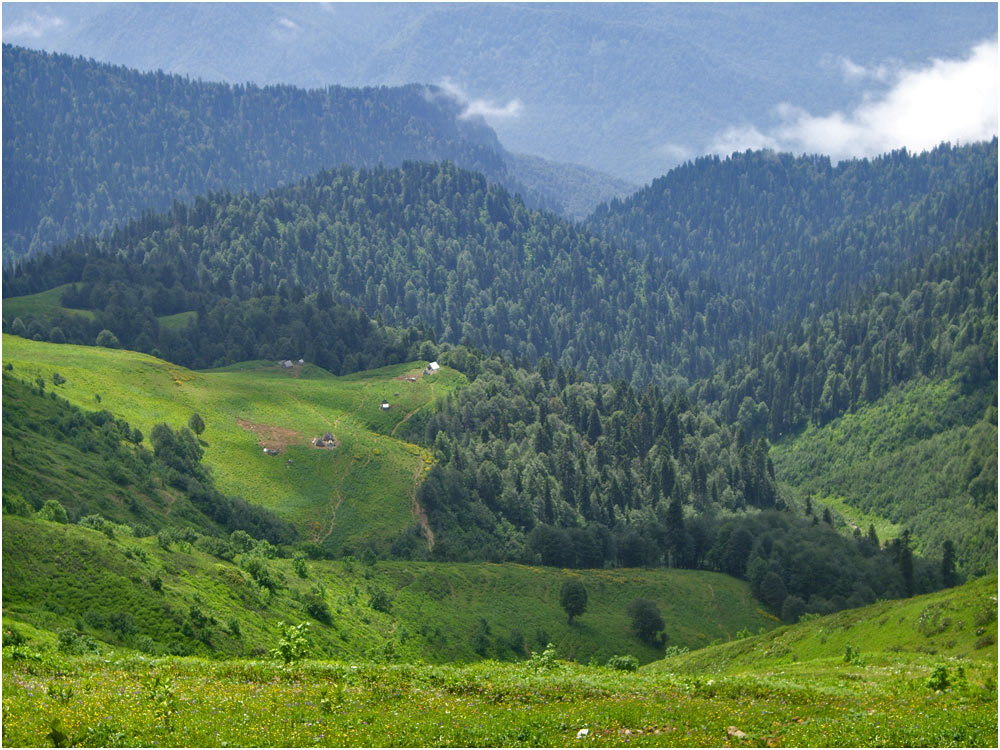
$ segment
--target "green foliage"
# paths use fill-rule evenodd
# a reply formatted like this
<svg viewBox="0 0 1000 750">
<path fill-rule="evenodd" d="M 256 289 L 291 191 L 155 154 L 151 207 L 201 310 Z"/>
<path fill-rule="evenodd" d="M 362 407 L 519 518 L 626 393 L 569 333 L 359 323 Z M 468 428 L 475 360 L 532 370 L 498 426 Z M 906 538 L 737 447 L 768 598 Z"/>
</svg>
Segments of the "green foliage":
<svg viewBox="0 0 1000 750">
<path fill-rule="evenodd" d="M 370 607 L 374 610 L 387 613 L 391 611 L 392 603 L 392 599 L 386 591 L 376 585 L 372 585 L 369 591 L 369 598 L 368 602 Z"/>
<path fill-rule="evenodd" d="M 286 666 L 305 659 L 309 652 L 309 645 L 307 637 L 309 629 L 309 624 L 305 622 L 295 625 L 286 626 L 284 622 L 279 622 L 278 627 L 281 632 L 281 636 L 276 647 L 271 652 L 274 658 L 281 660 Z"/>
<path fill-rule="evenodd" d="M 664 632 L 665 624 L 659 609 L 655 603 L 647 599 L 635 599 L 628 605 L 628 613 L 631 620 L 632 630 L 639 639 L 651 646 L 662 646 L 666 639 Z"/>
<path fill-rule="evenodd" d="M 541 653 L 532 651 L 529 659 L 525 666 L 530 670 L 538 672 L 547 672 L 557 668 L 562 664 L 557 658 L 555 646 L 549 642 Z"/>
<path fill-rule="evenodd" d="M 995 411 L 990 409 L 995 387 L 967 389 L 954 379 L 943 381 L 918 380 L 819 429 L 810 429 L 793 439 L 780 443 L 772 450 L 777 478 L 794 486 L 797 494 L 836 495 L 844 499 L 833 508 L 862 529 L 868 525 L 863 519 L 879 517 L 902 523 L 912 531 L 915 549 L 926 557 L 942 558 L 945 542 L 952 542 L 952 562 L 959 573 L 980 574 L 996 570 L 996 434 Z M 971 482 L 992 472 L 992 486 L 978 501 L 969 488 Z M 939 565 L 932 578 L 941 581 Z"/>
<path fill-rule="evenodd" d="M 64 524 L 69 522 L 68 516 L 66 510 L 57 500 L 46 500 L 35 516 L 40 519 Z"/>
<path fill-rule="evenodd" d="M 948 667 L 945 665 L 937 665 L 933 670 L 926 682 L 927 687 L 935 691 L 942 691 L 948 689 L 951 684 Z"/>
<path fill-rule="evenodd" d="M 196 435 L 200 436 L 206 427 L 203 419 L 197 412 L 191 415 L 188 421 L 188 426 Z"/>
<path fill-rule="evenodd" d="M 572 625 L 574 618 L 580 616 L 586 611 L 587 601 L 587 592 L 583 583 L 576 579 L 572 579 L 565 582 L 560 589 L 560 605 L 567 614 L 569 624 Z"/>
<path fill-rule="evenodd" d="M 633 672 L 637 670 L 639 666 L 638 660 L 633 655 L 613 655 L 608 661 L 606 666 L 612 669 L 628 672 Z"/>
</svg>

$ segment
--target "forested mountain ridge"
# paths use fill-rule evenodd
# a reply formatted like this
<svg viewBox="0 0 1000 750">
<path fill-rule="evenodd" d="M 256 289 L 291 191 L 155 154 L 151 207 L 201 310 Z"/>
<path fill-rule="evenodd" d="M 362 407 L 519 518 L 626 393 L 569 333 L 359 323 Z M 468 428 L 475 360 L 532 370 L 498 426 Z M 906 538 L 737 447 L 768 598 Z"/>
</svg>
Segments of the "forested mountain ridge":
<svg viewBox="0 0 1000 750">
<path fill-rule="evenodd" d="M 464 117 L 464 106 L 435 86 L 303 89 L 287 86 L 233 85 L 200 81 L 162 73 L 145 73 L 78 58 L 3 45 L 4 191 L 3 238 L 5 263 L 85 232 L 98 234 L 147 210 L 165 211 L 174 200 L 185 201 L 216 189 L 263 191 L 342 164 L 358 166 L 398 165 L 405 160 L 450 160 L 521 192 L 530 204 L 556 209 L 582 191 L 586 208 L 625 188 L 596 173 L 578 174 L 579 169 L 546 162 L 547 170 L 523 170 L 479 116 Z M 525 171 L 524 183 L 516 175 Z"/>
<path fill-rule="evenodd" d="M 723 159 L 707 156 L 677 168 L 631 196 L 598 207 L 584 225 L 598 235 L 629 248 L 638 259 L 650 254 L 668 258 L 672 268 L 693 278 L 706 273 L 727 293 L 741 297 L 751 313 L 773 313 L 777 322 L 804 316 L 811 310 L 826 310 L 860 284 L 883 279 L 909 261 L 920 263 L 931 253 L 941 251 L 971 233 L 996 227 L 997 200 L 997 138 L 989 142 L 956 147 L 947 144 L 915 156 L 904 149 L 873 159 L 849 160 L 834 166 L 827 156 L 800 157 L 767 151 L 748 152 Z"/>
<path fill-rule="evenodd" d="M 396 327 L 429 330 L 437 340 L 469 344 L 531 362 L 544 355 L 593 379 L 656 382 L 669 388 L 709 376 L 731 356 L 745 353 L 750 343 L 810 311 L 828 311 L 864 288 L 876 289 L 893 269 L 921 268 L 935 252 L 947 259 L 955 247 L 987 241 L 996 224 L 996 141 L 911 157 L 902 153 L 874 162 L 860 161 L 845 170 L 822 169 L 822 160 L 761 154 L 700 162 L 684 172 L 697 177 L 691 192 L 730 208 L 719 209 L 694 201 L 685 231 L 670 223 L 677 245 L 648 247 L 631 232 L 605 241 L 552 215 L 532 211 L 508 192 L 454 166 L 409 164 L 398 170 L 332 170 L 262 196 L 216 194 L 134 222 L 102 240 L 80 239 L 51 257 L 22 264 L 5 278 L 4 296 L 37 292 L 63 283 L 84 281 L 66 299 L 67 305 L 105 312 L 94 324 L 66 320 L 61 332 L 77 343 L 90 343 L 101 328 L 109 328 L 127 348 L 153 350 L 188 366 L 207 367 L 267 354 L 184 351 L 162 340 L 155 317 L 198 309 L 209 312 L 221 298 L 242 300 L 272 294 L 294 299 L 325 288 L 334 302 L 362 309 Z M 722 182 L 747 185 L 751 179 L 803 189 L 807 196 L 783 204 L 788 188 L 751 190 L 741 202 L 740 190 L 721 190 Z M 842 217 L 826 206 L 843 192 L 874 194 L 872 199 L 837 198 L 847 207 Z M 607 208 L 589 222 L 613 235 L 615 215 Z M 203 320 L 189 338 L 213 337 Z M 29 334 L 48 336 L 51 325 Z M 714 251 L 716 235 L 727 252 Z"/>
</svg>

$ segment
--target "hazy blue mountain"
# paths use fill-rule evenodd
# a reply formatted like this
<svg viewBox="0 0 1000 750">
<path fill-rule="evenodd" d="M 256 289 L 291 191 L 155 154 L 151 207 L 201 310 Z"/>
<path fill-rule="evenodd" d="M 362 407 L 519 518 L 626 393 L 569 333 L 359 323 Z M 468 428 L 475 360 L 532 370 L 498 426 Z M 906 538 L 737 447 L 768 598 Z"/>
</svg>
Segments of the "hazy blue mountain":
<svg viewBox="0 0 1000 750">
<path fill-rule="evenodd" d="M 86 55 L 147 70 L 158 69 L 226 82 L 289 83 L 308 87 L 448 82 L 486 118 L 508 150 L 587 166 L 637 182 L 649 181 L 685 159 L 703 153 L 713 137 L 730 126 L 775 124 L 775 107 L 784 101 L 818 114 L 857 105 L 876 82 L 863 86 L 844 69 L 876 71 L 880 65 L 912 66 L 967 54 L 974 43 L 996 38 L 996 4 L 416 4 L 86 4 L 5 4 L 3 41 L 32 47 Z"/>
<path fill-rule="evenodd" d="M 463 107 L 437 87 L 414 84 L 401 87 L 327 88 L 307 90 L 290 86 L 235 85 L 194 81 L 176 74 L 146 73 L 68 55 L 42 53 L 21 47 L 3 45 L 3 190 L 4 263 L 84 232 L 100 233 L 127 219 L 215 189 L 262 191 L 344 163 L 355 166 L 398 165 L 407 160 L 450 160 L 522 194 L 529 205 L 583 217 L 599 203 L 629 193 L 633 186 L 587 169 L 508 154 L 481 116 L 463 116 Z"/>
</svg>

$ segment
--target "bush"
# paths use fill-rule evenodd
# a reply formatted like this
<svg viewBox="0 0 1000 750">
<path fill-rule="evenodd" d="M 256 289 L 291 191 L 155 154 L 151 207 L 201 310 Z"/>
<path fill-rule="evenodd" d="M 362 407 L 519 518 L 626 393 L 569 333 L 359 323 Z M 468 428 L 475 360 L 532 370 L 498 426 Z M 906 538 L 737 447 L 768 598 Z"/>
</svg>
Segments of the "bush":
<svg viewBox="0 0 1000 750">
<path fill-rule="evenodd" d="M 292 560 L 292 567 L 297 576 L 304 579 L 308 577 L 308 571 L 306 563 L 306 558 L 304 553 L 296 553 Z"/>
<path fill-rule="evenodd" d="M 3 627 L 2 644 L 4 648 L 23 645 L 28 640 L 15 627 L 11 626 Z"/>
<path fill-rule="evenodd" d="M 369 606 L 377 611 L 389 613 L 391 609 L 392 599 L 384 590 L 377 586 L 372 585 L 370 589 Z"/>
<path fill-rule="evenodd" d="M 533 651 L 530 658 L 526 664 L 526 666 L 535 671 L 545 671 L 553 669 L 559 665 L 556 656 L 555 644 L 549 643 L 541 654 Z"/>
<path fill-rule="evenodd" d="M 323 597 L 323 592 L 319 589 L 314 587 L 306 596 L 305 608 L 309 615 L 321 623 L 328 625 L 332 624 L 332 615 L 328 605 Z"/>
<path fill-rule="evenodd" d="M 309 624 L 304 622 L 294 626 L 286 626 L 284 622 L 279 622 L 278 626 L 281 633 L 281 637 L 276 648 L 272 649 L 272 656 L 281 660 L 284 664 L 288 665 L 305 658 L 308 654 L 309 645 L 306 636 L 309 629 Z"/>
<path fill-rule="evenodd" d="M 629 672 L 633 672 L 637 670 L 639 666 L 638 659 L 631 655 L 613 655 L 608 661 L 606 666 L 613 669 Z"/>
<path fill-rule="evenodd" d="M 65 524 L 69 522 L 68 515 L 64 507 L 58 501 L 50 499 L 45 502 L 40 510 L 36 513 L 36 517 L 40 519 Z"/>
</svg>

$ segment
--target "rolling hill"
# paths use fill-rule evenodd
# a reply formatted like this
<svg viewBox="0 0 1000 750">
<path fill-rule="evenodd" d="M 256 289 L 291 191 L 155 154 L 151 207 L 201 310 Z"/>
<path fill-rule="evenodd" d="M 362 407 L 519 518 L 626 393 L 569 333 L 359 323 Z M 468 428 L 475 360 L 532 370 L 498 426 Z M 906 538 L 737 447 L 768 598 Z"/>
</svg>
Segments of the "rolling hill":
<svg viewBox="0 0 1000 750">
<path fill-rule="evenodd" d="M 88 745 L 255 746 L 259 745 L 460 746 L 942 746 L 991 747 L 996 738 L 996 578 L 910 601 L 879 604 L 672 657 L 634 672 L 562 661 L 555 652 L 538 652 L 521 665 L 486 661 L 469 666 L 383 663 L 393 658 L 370 633 L 386 626 L 385 616 L 377 612 L 341 632 L 351 644 L 357 634 L 373 645 L 376 653 L 363 661 L 347 655 L 344 641 L 336 645 L 344 660 L 225 660 L 152 657 L 117 647 L 88 655 L 86 639 L 53 635 L 19 622 L 17 636 L 5 627 L 4 670 L 5 733 L 10 744 L 35 747 L 57 741 Z M 207 600 L 193 604 L 186 618 L 201 614 L 211 631 L 221 630 L 206 616 Z M 324 649 L 314 630 L 305 635 L 307 658 Z M 264 631 L 275 643 L 289 631 L 271 627 Z M 434 566 L 441 576 L 454 576 L 456 566 Z M 219 714 L 239 716 L 240 721 L 219 721 Z M 410 635 L 405 644 L 423 640 L 423 635 Z M 114 554 L 113 543 L 101 540 L 107 552 Z M 381 563 L 370 574 L 386 576 Z M 171 565 L 186 557 L 171 553 Z M 425 606 L 425 617 L 438 610 Z"/>
<path fill-rule="evenodd" d="M 201 439 L 217 485 L 225 493 L 244 497 L 292 522 L 303 536 L 338 553 L 344 545 L 375 544 L 381 549 L 415 523 L 413 500 L 418 482 L 433 460 L 425 449 L 392 437 L 398 426 L 462 383 L 465 376 L 447 369 L 425 377 L 420 364 L 410 363 L 363 375 L 336 378 L 310 364 L 286 368 L 275 362 L 250 363 L 219 370 L 196 373 L 144 354 L 87 347 L 56 346 L 4 336 L 3 361 L 13 375 L 32 382 L 39 377 L 52 384 L 54 372 L 66 381 L 51 388 L 72 403 L 90 409 L 100 404 L 148 435 L 157 423 L 184 426 L 193 413 L 199 413 L 207 425 Z M 333 432 L 336 448 L 315 448 L 310 441 Z M 388 410 L 380 408 L 384 398 L 391 404 Z M 266 455 L 264 448 L 276 450 L 276 455 Z"/>
</svg>

